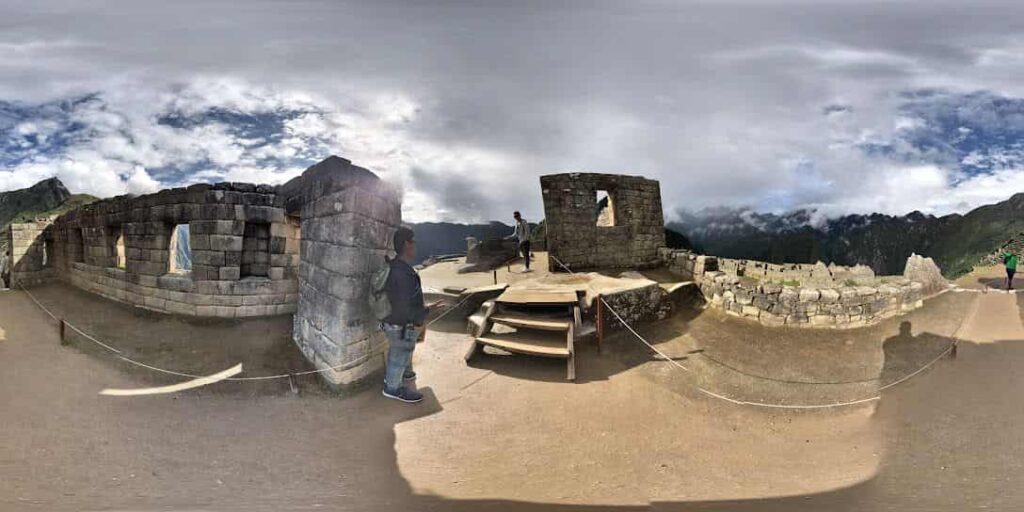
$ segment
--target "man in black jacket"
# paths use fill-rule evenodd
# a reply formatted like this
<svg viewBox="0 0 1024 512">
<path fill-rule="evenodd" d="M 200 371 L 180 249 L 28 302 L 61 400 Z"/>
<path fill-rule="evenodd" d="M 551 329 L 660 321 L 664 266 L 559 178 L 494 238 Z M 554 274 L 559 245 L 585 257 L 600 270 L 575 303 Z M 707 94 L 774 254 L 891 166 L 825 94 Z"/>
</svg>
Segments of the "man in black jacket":
<svg viewBox="0 0 1024 512">
<path fill-rule="evenodd" d="M 405 386 L 405 382 L 416 379 L 412 367 L 412 355 L 429 310 L 424 304 L 420 277 L 411 265 L 415 260 L 416 253 L 413 230 L 403 227 L 394 233 L 393 242 L 397 257 L 389 262 L 390 270 L 385 288 L 391 307 L 391 314 L 384 319 L 382 326 L 389 342 L 385 373 L 383 396 L 409 403 L 419 402 L 423 398 L 421 394 Z"/>
</svg>

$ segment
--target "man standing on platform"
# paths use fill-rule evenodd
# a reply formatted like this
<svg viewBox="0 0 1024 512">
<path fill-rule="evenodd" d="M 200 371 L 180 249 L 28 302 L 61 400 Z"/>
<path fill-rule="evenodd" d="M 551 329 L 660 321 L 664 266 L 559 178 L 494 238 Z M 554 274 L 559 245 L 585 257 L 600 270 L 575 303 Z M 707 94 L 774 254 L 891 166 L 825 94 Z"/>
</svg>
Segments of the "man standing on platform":
<svg viewBox="0 0 1024 512">
<path fill-rule="evenodd" d="M 529 237 L 530 229 L 528 222 L 522 217 L 519 211 L 514 212 L 515 227 L 514 233 L 506 238 L 511 239 L 516 239 L 518 243 L 518 251 L 523 258 L 525 267 L 523 272 L 530 272 L 530 241 Z"/>
</svg>

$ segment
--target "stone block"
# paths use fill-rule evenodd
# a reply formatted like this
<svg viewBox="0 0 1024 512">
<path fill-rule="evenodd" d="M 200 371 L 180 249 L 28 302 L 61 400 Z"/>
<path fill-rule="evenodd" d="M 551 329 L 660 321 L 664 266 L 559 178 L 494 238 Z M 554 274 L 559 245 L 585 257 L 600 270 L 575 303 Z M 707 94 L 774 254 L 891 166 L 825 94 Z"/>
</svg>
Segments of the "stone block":
<svg viewBox="0 0 1024 512">
<path fill-rule="evenodd" d="M 236 281 L 240 279 L 240 267 L 236 266 L 225 266 L 218 269 L 219 279 L 223 281 Z"/>
<path fill-rule="evenodd" d="M 810 324 L 816 326 L 829 326 L 835 324 L 835 319 L 832 315 L 824 314 L 817 314 L 810 317 Z"/>
<path fill-rule="evenodd" d="M 180 302 L 172 300 L 165 300 L 164 309 L 169 313 L 181 315 L 196 316 L 196 306 L 184 302 Z"/>
<path fill-rule="evenodd" d="M 191 234 L 210 234 L 233 235 L 241 236 L 244 232 L 245 222 L 240 220 L 201 220 L 190 222 L 190 228 Z"/>
<path fill-rule="evenodd" d="M 162 311 L 166 309 L 165 308 L 166 300 L 164 299 L 153 296 L 144 296 L 143 301 L 143 305 L 149 308 Z"/>
<path fill-rule="evenodd" d="M 794 313 L 786 316 L 786 324 L 793 324 L 795 325 L 800 324 L 804 324 L 808 323 L 809 319 L 806 314 L 798 313 Z"/>
<path fill-rule="evenodd" d="M 199 264 L 194 261 L 191 273 L 194 281 L 217 281 L 219 278 L 219 268 L 214 266 L 205 265 Z"/>
<path fill-rule="evenodd" d="M 820 302 L 824 304 L 831 304 L 835 303 L 839 301 L 840 295 L 839 291 L 835 289 L 820 289 Z"/>
<path fill-rule="evenodd" d="M 229 235 L 211 234 L 209 237 L 209 249 L 215 251 L 220 251 L 224 252 L 229 251 L 242 251 L 243 247 L 243 237 L 236 235 Z"/>
<path fill-rule="evenodd" d="M 244 217 L 247 222 L 266 224 L 270 224 L 276 222 L 283 222 L 285 218 L 283 209 L 270 206 L 264 206 L 246 205 L 244 208 Z"/>
<path fill-rule="evenodd" d="M 224 253 L 219 251 L 214 251 L 192 251 L 193 264 L 204 265 L 214 267 L 219 267 L 225 265 Z"/>
</svg>

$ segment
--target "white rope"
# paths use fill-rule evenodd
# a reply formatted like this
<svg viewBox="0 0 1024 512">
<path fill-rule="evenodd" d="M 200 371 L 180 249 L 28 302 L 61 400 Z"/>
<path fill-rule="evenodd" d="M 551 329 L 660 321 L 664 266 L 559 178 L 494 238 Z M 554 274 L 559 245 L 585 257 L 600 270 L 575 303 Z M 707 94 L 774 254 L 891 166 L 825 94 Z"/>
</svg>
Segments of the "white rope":
<svg viewBox="0 0 1024 512">
<path fill-rule="evenodd" d="M 453 306 L 447 309 L 440 315 L 429 322 L 424 326 L 424 328 L 428 327 L 435 323 L 446 316 L 446 315 L 455 310 L 471 298 L 472 298 L 472 294 L 468 294 L 467 296 Z"/>
<path fill-rule="evenodd" d="M 195 379 L 209 377 L 160 368 L 137 361 L 122 355 L 121 351 L 95 338 L 67 321 L 62 321 L 66 326 L 91 341 L 112 352 L 118 354 L 118 358 L 130 364 L 161 373 Z M 251 381 L 279 379 L 345 369 L 353 364 L 352 362 L 320 369 L 264 376 L 240 377 L 231 377 L 222 380 L 237 381 Z M 21 288 L 35 304 L 54 320 L 61 322 L 61 320 L 36 299 L 34 295 L 23 286 Z"/>
<path fill-rule="evenodd" d="M 693 387 L 700 392 L 707 395 L 733 404 L 753 406 L 766 408 L 789 409 L 820 409 L 842 407 L 861 404 L 882 399 L 881 395 L 877 394 L 873 396 L 851 401 L 820 404 L 778 404 L 746 401 L 733 398 L 713 392 L 694 383 Z M 600 300 L 619 321 L 625 327 L 640 341 L 673 365 L 689 373 L 691 370 L 662 352 L 634 330 L 604 298 L 600 296 Z M 898 380 L 879 388 L 879 392 L 903 382 L 924 371 L 951 351 L 957 345 L 955 341 L 937 357 L 914 372 Z M 556 257 L 548 254 L 555 262 L 571 274 L 576 274 Z M 596 291 L 586 282 L 587 287 L 598 296 Z M 959 333 L 959 326 L 953 338 Z M 960 326 L 964 325 L 962 320 Z"/>
</svg>

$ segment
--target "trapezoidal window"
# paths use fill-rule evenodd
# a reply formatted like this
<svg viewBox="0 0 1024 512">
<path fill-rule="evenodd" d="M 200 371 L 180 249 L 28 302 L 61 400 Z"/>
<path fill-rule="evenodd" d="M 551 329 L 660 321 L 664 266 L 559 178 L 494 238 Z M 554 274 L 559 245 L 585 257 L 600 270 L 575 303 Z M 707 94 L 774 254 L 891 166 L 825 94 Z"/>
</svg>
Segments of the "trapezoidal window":
<svg viewBox="0 0 1024 512">
<path fill-rule="evenodd" d="M 611 227 L 616 225 L 616 213 L 613 194 L 606 190 L 597 190 L 596 226 L 601 227 Z"/>
<path fill-rule="evenodd" d="M 189 273 L 192 268 L 192 258 L 190 240 L 190 232 L 188 224 L 178 224 L 172 228 L 169 245 L 169 250 L 168 273 L 179 274 Z"/>
<path fill-rule="evenodd" d="M 240 277 L 269 277 L 270 255 L 269 251 L 270 235 L 270 224 L 262 223 L 251 223 L 247 222 L 244 229 L 243 240 L 243 247 L 241 255 Z"/>
<path fill-rule="evenodd" d="M 53 239 L 44 239 L 41 247 L 42 251 L 42 267 L 47 268 L 53 266 L 54 244 Z"/>
<path fill-rule="evenodd" d="M 116 268 L 122 269 L 126 269 L 126 258 L 125 239 L 123 227 L 115 229 L 116 239 L 115 237 L 114 250 L 115 262 Z"/>
</svg>

